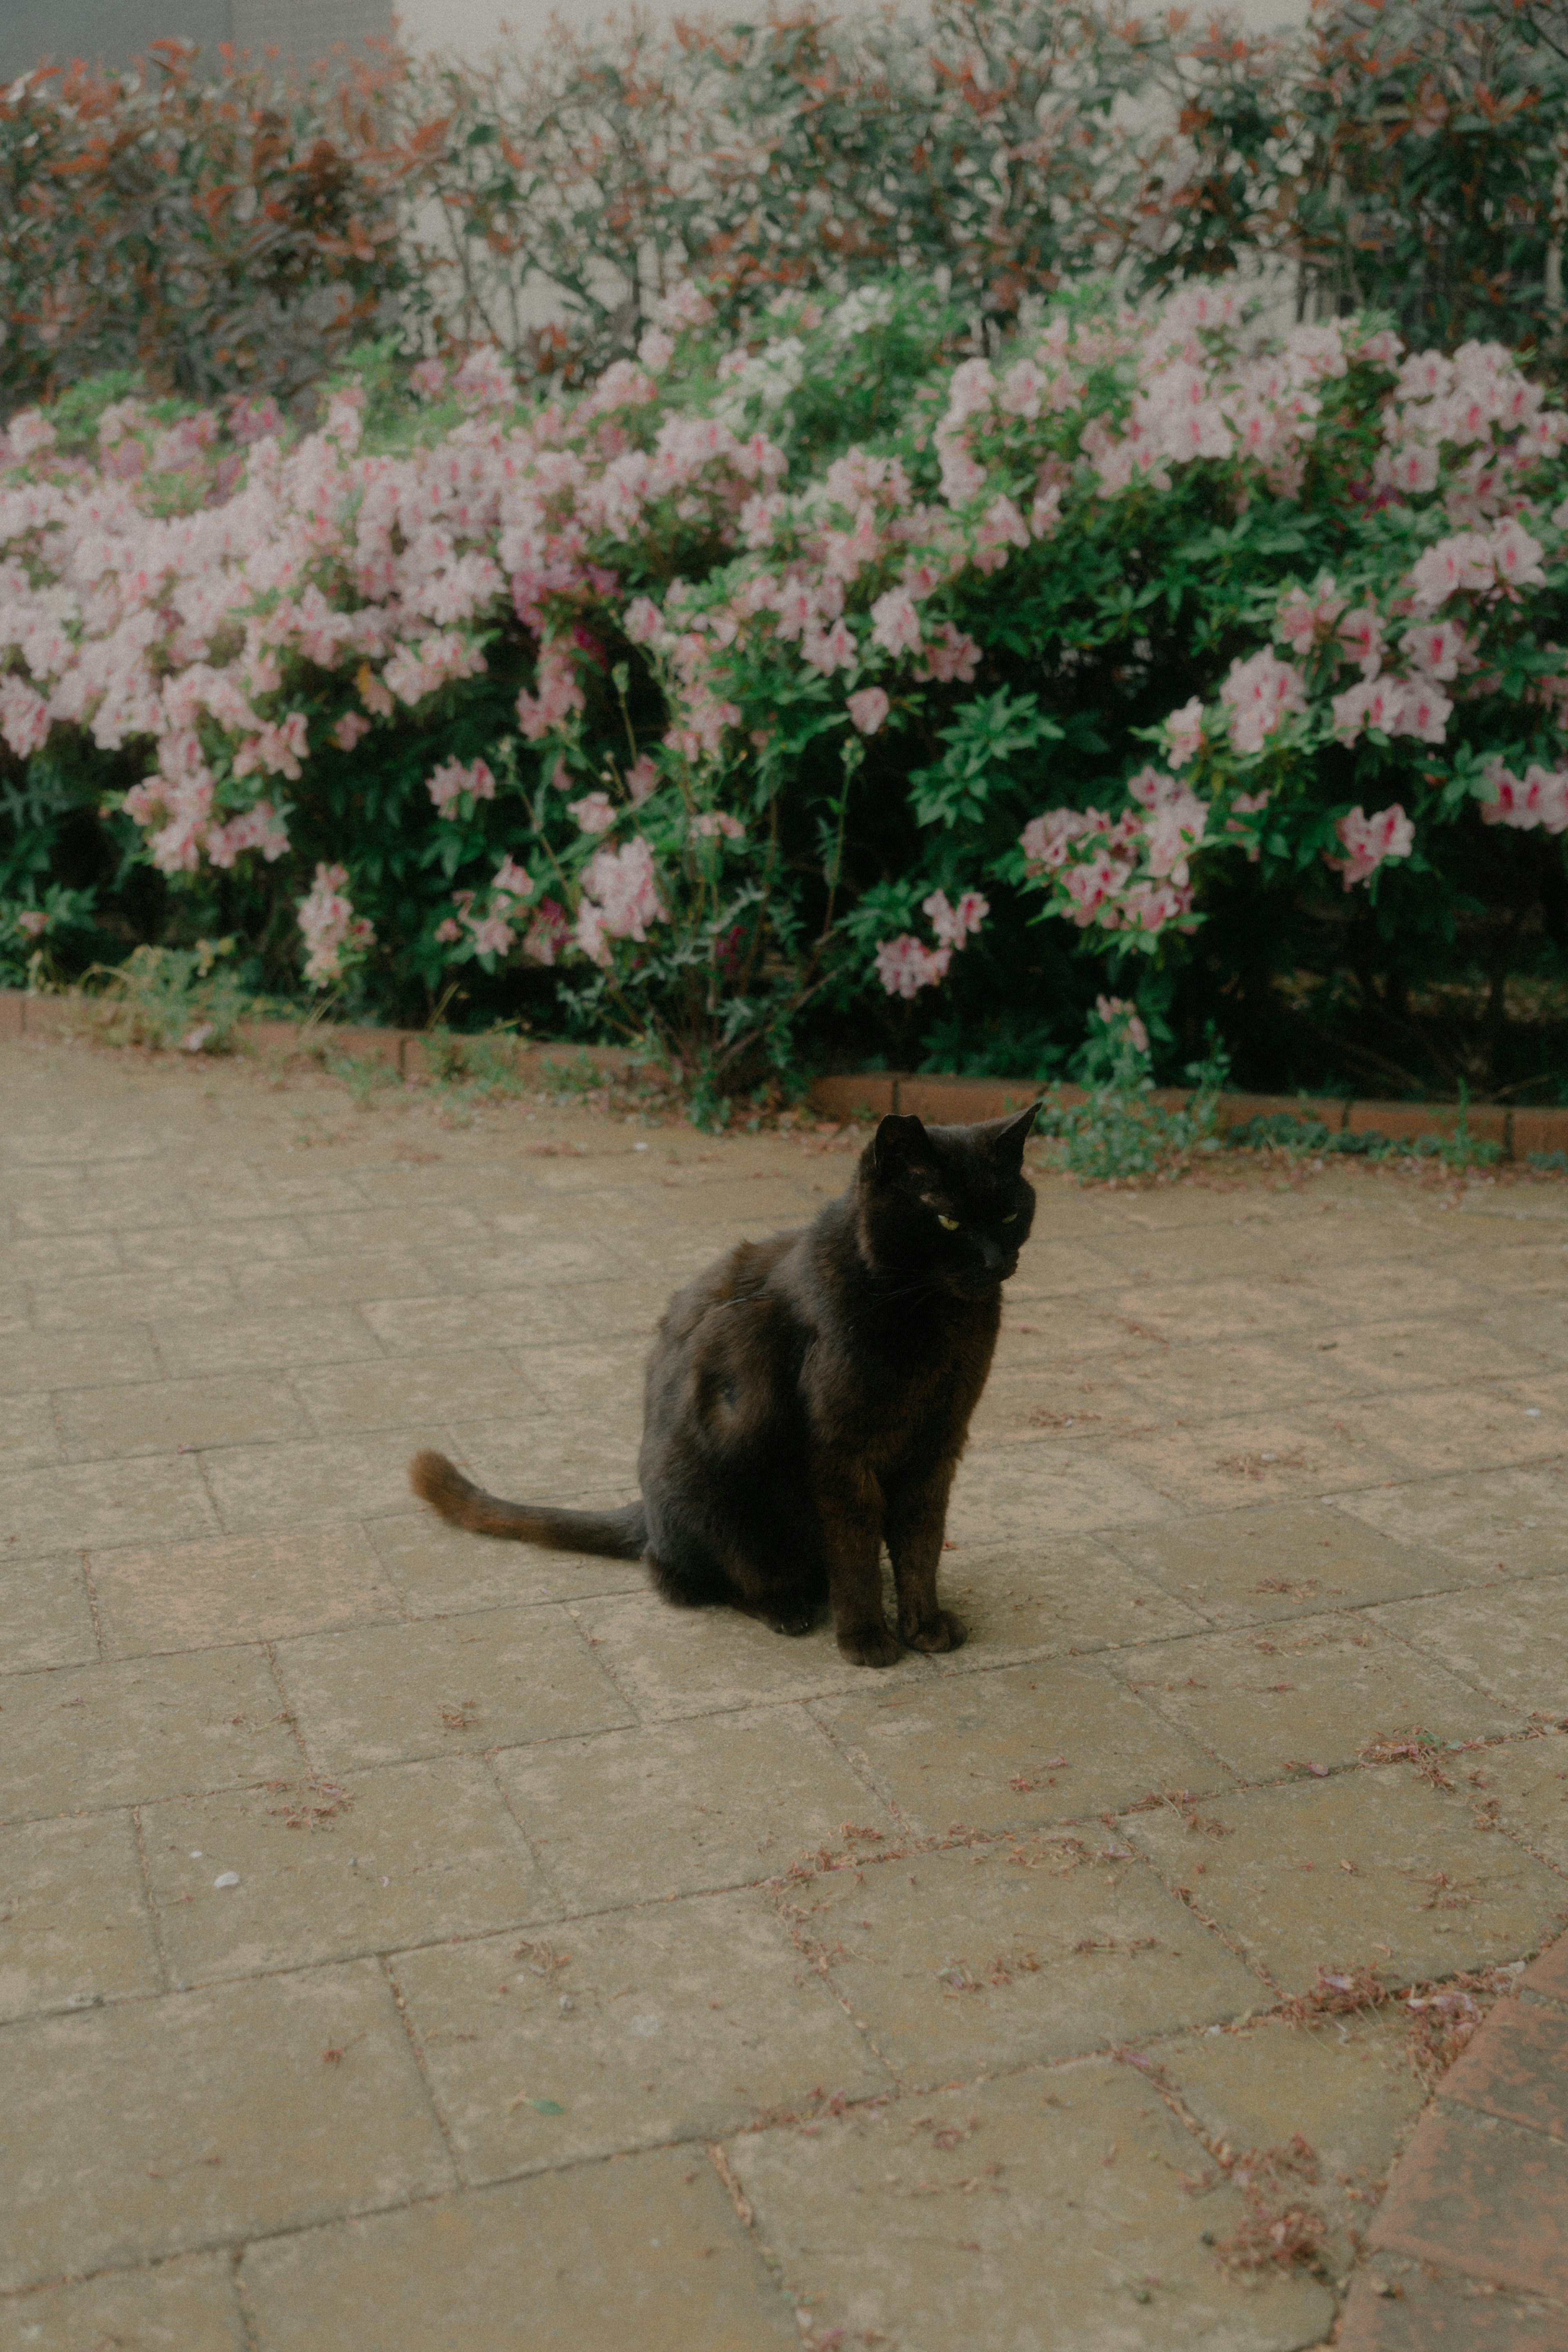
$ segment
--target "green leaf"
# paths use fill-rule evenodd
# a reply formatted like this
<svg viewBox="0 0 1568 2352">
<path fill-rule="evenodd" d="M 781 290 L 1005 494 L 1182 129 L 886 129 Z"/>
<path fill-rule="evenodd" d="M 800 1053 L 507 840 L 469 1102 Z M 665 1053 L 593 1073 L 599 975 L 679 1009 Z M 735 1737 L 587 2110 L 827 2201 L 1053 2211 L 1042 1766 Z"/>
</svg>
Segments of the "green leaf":
<svg viewBox="0 0 1568 2352">
<path fill-rule="evenodd" d="M 539 2114 L 549 2116 L 561 2116 L 567 2111 L 561 2104 L 552 2099 L 547 2098 L 529 2097 L 526 2103 Z"/>
</svg>

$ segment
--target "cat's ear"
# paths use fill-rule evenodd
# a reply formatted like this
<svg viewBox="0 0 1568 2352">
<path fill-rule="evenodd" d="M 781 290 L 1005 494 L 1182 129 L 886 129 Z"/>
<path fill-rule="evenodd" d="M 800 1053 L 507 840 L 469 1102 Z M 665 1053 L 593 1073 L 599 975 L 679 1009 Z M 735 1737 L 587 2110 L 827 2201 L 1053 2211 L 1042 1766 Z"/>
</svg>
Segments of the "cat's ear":
<svg viewBox="0 0 1568 2352">
<path fill-rule="evenodd" d="M 978 1124 L 974 1131 L 994 1160 L 1002 1165 L 1021 1170 L 1024 1148 L 1033 1129 L 1035 1121 L 1044 1101 L 1043 1096 L 1024 1111 Z"/>
<path fill-rule="evenodd" d="M 882 1118 L 871 1146 L 871 1164 L 875 1175 L 888 1181 L 913 1170 L 929 1170 L 935 1166 L 935 1157 L 924 1125 L 917 1116 L 889 1114 Z"/>
</svg>

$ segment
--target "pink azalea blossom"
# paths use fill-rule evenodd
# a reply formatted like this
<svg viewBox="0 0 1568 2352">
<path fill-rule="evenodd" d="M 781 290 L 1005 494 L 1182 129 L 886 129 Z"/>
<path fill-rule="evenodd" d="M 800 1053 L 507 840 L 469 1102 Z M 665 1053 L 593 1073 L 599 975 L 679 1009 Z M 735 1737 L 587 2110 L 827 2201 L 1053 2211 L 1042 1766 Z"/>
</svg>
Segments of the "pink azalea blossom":
<svg viewBox="0 0 1568 2352">
<path fill-rule="evenodd" d="M 444 763 L 427 778 L 427 792 L 440 816 L 453 819 L 460 814 L 459 804 L 465 794 L 474 802 L 495 799 L 496 789 L 495 778 L 484 759 L 477 759 L 466 766 L 454 760 Z"/>
<path fill-rule="evenodd" d="M 1171 764 L 1176 767 L 1185 765 L 1197 755 L 1204 741 L 1202 700 L 1195 696 L 1185 705 L 1169 714 L 1165 723 Z"/>
<path fill-rule="evenodd" d="M 737 839 L 744 838 L 745 825 L 727 812 L 704 812 L 694 816 L 691 821 L 691 830 L 696 835 L 707 838 L 720 837 Z"/>
<path fill-rule="evenodd" d="M 29 937 L 36 939 L 41 938 L 48 929 L 49 918 L 46 911 L 38 909 L 22 909 L 15 916 L 17 928 Z"/>
<path fill-rule="evenodd" d="M 639 806 L 650 797 L 659 782 L 659 772 L 655 762 L 650 755 L 643 754 L 626 770 L 625 783 L 632 806 Z"/>
<path fill-rule="evenodd" d="M 962 950 L 969 938 L 977 934 L 990 911 L 988 903 L 979 892 L 972 890 L 962 893 L 956 906 L 950 904 L 942 889 L 937 889 L 923 902 L 923 910 L 931 921 L 940 945 L 945 949 Z"/>
<path fill-rule="evenodd" d="M 1232 748 L 1244 756 L 1260 750 L 1267 737 L 1276 730 L 1289 714 L 1306 709 L 1306 692 L 1300 673 L 1265 648 L 1245 661 L 1236 660 L 1220 689 L 1220 699 L 1230 710 L 1228 731 Z"/>
<path fill-rule="evenodd" d="M 937 984 L 946 976 L 952 950 L 945 947 L 933 950 L 911 935 L 904 934 L 877 945 L 874 959 L 875 973 L 888 994 L 912 999 L 921 988 Z"/>
<path fill-rule="evenodd" d="M 889 698 L 882 688 L 873 687 L 859 690 L 847 698 L 847 708 L 853 725 L 862 734 L 869 736 L 878 731 L 887 719 L 890 709 Z"/>
<path fill-rule="evenodd" d="M 607 832 L 615 824 L 616 811 L 607 793 L 602 791 L 595 791 L 576 801 L 568 803 L 568 812 L 582 833 L 592 835 Z"/>
<path fill-rule="evenodd" d="M 1147 1053 L 1149 1049 L 1148 1033 L 1134 1005 L 1125 1000 L 1103 994 L 1096 998 L 1095 1011 L 1102 1021 L 1108 1028 L 1120 1020 L 1125 1020 L 1127 1035 L 1139 1053 Z"/>
<path fill-rule="evenodd" d="M 305 978 L 319 988 L 342 976 L 346 958 L 359 956 L 374 941 L 373 929 L 366 919 L 356 917 L 347 893 L 348 875 L 342 865 L 318 863 L 311 889 L 298 905 L 298 924 L 308 950 L 304 971 Z"/>
<path fill-rule="evenodd" d="M 1396 803 L 1369 818 L 1359 805 L 1337 822 L 1335 830 L 1347 854 L 1343 860 L 1325 856 L 1325 864 L 1341 874 L 1345 891 L 1368 878 L 1387 858 L 1403 859 L 1410 855 L 1414 843 L 1414 826 L 1402 807 Z"/>
<path fill-rule="evenodd" d="M 344 752 L 350 752 L 361 739 L 371 730 L 371 721 L 360 712 L 350 711 L 343 714 L 335 723 L 331 730 L 334 740 Z"/>
<path fill-rule="evenodd" d="M 919 650 L 922 639 L 919 614 L 915 601 L 904 588 L 886 591 L 871 606 L 872 633 L 873 641 L 891 655 Z"/>
<path fill-rule="evenodd" d="M 532 877 L 514 861 L 509 854 L 504 856 L 492 879 L 491 888 L 493 899 L 513 901 L 526 899 L 532 896 L 535 886 Z"/>
<path fill-rule="evenodd" d="M 531 919 L 523 941 L 523 954 L 528 961 L 548 967 L 555 965 L 561 951 L 572 935 L 572 928 L 563 910 L 556 901 L 548 898 L 540 901 Z"/>
<path fill-rule="evenodd" d="M 1542 829 L 1552 835 L 1568 832 L 1568 770 L 1547 771 L 1535 763 L 1529 765 L 1522 779 L 1511 772 L 1500 759 L 1489 760 L 1483 772 L 1496 796 L 1481 804 L 1480 813 L 1483 822 L 1521 831 Z"/>
</svg>

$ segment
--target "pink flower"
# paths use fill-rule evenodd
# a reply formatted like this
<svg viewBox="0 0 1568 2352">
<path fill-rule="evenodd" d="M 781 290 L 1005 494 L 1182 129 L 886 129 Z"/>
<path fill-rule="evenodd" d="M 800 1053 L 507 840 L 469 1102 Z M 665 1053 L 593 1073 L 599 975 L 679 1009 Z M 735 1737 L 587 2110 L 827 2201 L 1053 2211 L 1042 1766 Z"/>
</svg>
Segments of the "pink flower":
<svg viewBox="0 0 1568 2352">
<path fill-rule="evenodd" d="M 623 617 L 623 626 L 628 638 L 632 644 L 648 645 L 662 633 L 664 623 L 658 608 L 646 595 L 633 598 L 628 605 Z"/>
<path fill-rule="evenodd" d="M 605 792 L 596 791 L 568 805 L 568 811 L 582 833 L 591 835 L 602 834 L 614 825 L 616 814 L 613 805 Z"/>
<path fill-rule="evenodd" d="M 350 711 L 343 714 L 335 723 L 331 730 L 334 739 L 340 749 L 346 752 L 351 752 L 358 741 L 371 730 L 371 721 L 360 712 Z"/>
<path fill-rule="evenodd" d="M 1396 803 L 1368 818 L 1359 804 L 1336 823 L 1335 831 L 1348 855 L 1343 859 L 1325 856 L 1324 863 L 1341 874 L 1345 891 L 1369 877 L 1385 859 L 1408 857 L 1414 844 L 1414 826 L 1400 804 Z"/>
<path fill-rule="evenodd" d="M 508 854 L 504 857 L 492 880 L 491 888 L 494 899 L 510 901 L 528 898 L 532 895 L 535 886 L 532 877 L 516 863 Z"/>
<path fill-rule="evenodd" d="M 1201 699 L 1196 696 L 1184 706 L 1169 714 L 1165 723 L 1171 764 L 1176 767 L 1183 766 L 1195 757 L 1202 747 L 1204 737 L 1202 721 L 1203 707 Z"/>
<path fill-rule="evenodd" d="M 1522 780 L 1512 773 L 1499 758 L 1489 761 L 1483 772 L 1497 797 L 1481 804 L 1482 822 L 1523 831 L 1540 828 L 1554 835 L 1568 831 L 1568 771 L 1548 772 L 1531 763 Z"/>
<path fill-rule="evenodd" d="M 1147 1053 L 1149 1046 L 1148 1034 L 1134 1005 L 1127 1001 L 1102 994 L 1096 1000 L 1095 1010 L 1103 1024 L 1109 1027 L 1119 1021 L 1125 1020 L 1127 1035 L 1139 1053 Z"/>
<path fill-rule="evenodd" d="M 347 893 L 348 874 L 341 865 L 317 864 L 311 889 L 298 905 L 298 923 L 308 950 L 304 969 L 305 978 L 319 987 L 342 976 L 346 959 L 359 956 L 374 941 L 374 931 L 370 922 L 356 917 Z"/>
<path fill-rule="evenodd" d="M 911 935 L 904 934 L 877 946 L 873 965 L 886 992 L 911 1000 L 921 987 L 937 984 L 946 975 L 952 950 L 944 947 L 933 951 Z"/>
<path fill-rule="evenodd" d="M 961 950 L 968 938 L 977 934 L 990 911 L 988 903 L 979 892 L 972 890 L 962 893 L 956 908 L 950 905 L 944 892 L 938 888 L 923 902 L 923 910 L 930 919 L 941 946 L 946 949 Z"/>
<path fill-rule="evenodd" d="M 604 935 L 645 940 L 647 923 L 664 919 L 666 913 L 659 896 L 650 845 L 641 835 L 614 850 L 600 849 L 590 861 L 581 877 L 584 898 L 579 919 L 579 941 L 596 961 L 601 960 L 585 940 L 583 918 L 591 904 L 593 910 L 586 929 L 600 944 Z"/>
<path fill-rule="evenodd" d="M 1289 714 L 1306 709 L 1305 688 L 1299 672 L 1265 648 L 1246 661 L 1236 660 L 1220 689 L 1220 698 L 1231 710 L 1228 731 L 1232 748 L 1244 756 L 1256 751 Z"/>
<path fill-rule="evenodd" d="M 480 956 L 507 955 L 515 940 L 513 929 L 501 914 L 493 913 L 472 925 L 472 935 L 475 950 Z"/>
<path fill-rule="evenodd" d="M 1058 871 L 1066 864 L 1071 842 L 1087 833 L 1103 827 L 1106 821 L 1098 810 L 1083 813 L 1069 808 L 1057 808 L 1029 822 L 1019 838 L 1030 874 Z"/>
<path fill-rule="evenodd" d="M 981 657 L 981 648 L 973 639 L 963 634 L 950 621 L 943 624 L 938 638 L 925 646 L 923 663 L 918 673 L 939 682 L 972 682 L 976 673 L 976 666 Z"/>
<path fill-rule="evenodd" d="M 862 734 L 869 736 L 879 730 L 887 719 L 890 709 L 889 698 L 882 688 L 873 687 L 862 689 L 847 697 L 847 707 L 853 725 Z"/>
<path fill-rule="evenodd" d="M 434 935 L 436 940 L 444 944 L 451 944 L 462 939 L 462 927 L 455 918 L 448 917 L 436 926 Z"/>
<path fill-rule="evenodd" d="M 441 817 L 454 818 L 460 814 L 459 803 L 465 794 L 476 803 L 495 798 L 495 780 L 486 762 L 480 758 L 466 767 L 455 761 L 446 761 L 427 779 L 427 791 Z"/>
<path fill-rule="evenodd" d="M 647 800 L 657 787 L 659 777 L 657 767 L 651 756 L 643 753 L 625 772 L 625 782 L 632 806 L 639 806 Z"/>
<path fill-rule="evenodd" d="M 445 389 L 446 371 L 444 363 L 438 358 L 431 357 L 418 362 L 410 371 L 409 384 L 423 399 L 434 400 L 440 397 Z"/>
<path fill-rule="evenodd" d="M 691 822 L 691 832 L 701 837 L 739 839 L 744 836 L 745 825 L 727 812 L 704 812 L 694 816 Z"/>
<path fill-rule="evenodd" d="M 1339 625 L 1338 636 L 1361 666 L 1364 677 L 1375 677 L 1381 662 L 1383 648 L 1381 615 L 1368 607 L 1358 607 L 1345 614 Z"/>
<path fill-rule="evenodd" d="M 523 941 L 523 954 L 528 961 L 548 967 L 554 966 L 562 949 L 572 935 L 571 927 L 563 910 L 554 899 L 547 898 L 541 900 L 531 919 Z"/>
<path fill-rule="evenodd" d="M 16 917 L 16 927 L 29 937 L 36 939 L 41 938 L 48 929 L 49 918 L 47 912 L 39 909 L 22 909 Z"/>
<path fill-rule="evenodd" d="M 1319 579 L 1311 596 L 1298 588 L 1291 588 L 1281 599 L 1276 612 L 1276 631 L 1300 654 L 1305 653 L 1333 627 L 1345 609 L 1345 600 L 1335 593 L 1333 577 L 1324 573 Z"/>
<path fill-rule="evenodd" d="M 1413 667 L 1433 679 L 1448 682 L 1457 677 L 1461 666 L 1468 666 L 1469 642 L 1463 630 L 1451 620 L 1425 625 L 1406 633 L 1401 647 Z"/>
<path fill-rule="evenodd" d="M 906 651 L 917 651 L 921 645 L 921 629 L 918 611 L 914 600 L 904 589 L 885 591 L 871 606 L 872 631 L 873 641 L 893 656 Z"/>
</svg>

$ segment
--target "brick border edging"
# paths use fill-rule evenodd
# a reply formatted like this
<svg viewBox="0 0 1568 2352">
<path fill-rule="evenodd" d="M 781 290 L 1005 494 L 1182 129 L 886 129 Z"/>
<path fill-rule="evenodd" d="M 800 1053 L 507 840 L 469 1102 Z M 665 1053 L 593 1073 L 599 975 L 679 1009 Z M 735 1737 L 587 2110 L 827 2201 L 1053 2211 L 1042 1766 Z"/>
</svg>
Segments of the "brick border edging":
<svg viewBox="0 0 1568 2352">
<path fill-rule="evenodd" d="M 1397 2161 L 1367 2235 L 1372 2260 L 1355 2273 L 1333 2342 L 1341 2352 L 1408 2352 L 1416 2344 L 1458 2352 L 1482 2342 L 1466 2324 L 1480 2314 L 1506 2322 L 1508 2314 L 1475 2298 L 1499 2293 L 1568 2307 L 1568 2095 L 1563 2090 L 1563 2048 L 1568 2044 L 1568 1938 L 1565 1934 L 1538 1956 L 1511 1992 L 1497 2002 L 1436 2092 Z M 1538 2333 L 1527 2314 L 1517 2329 L 1503 2323 L 1483 2338 L 1497 2352 L 1546 2352 L 1561 2336 Z"/>
<path fill-rule="evenodd" d="M 874 1071 L 819 1076 L 809 1085 L 810 1106 L 825 1118 L 913 1113 L 936 1123 L 985 1119 L 1024 1107 L 1040 1089 L 1033 1081 Z M 1222 1132 L 1258 1116 L 1281 1113 L 1315 1118 L 1334 1132 L 1379 1133 L 1397 1142 L 1450 1134 L 1458 1118 L 1457 1107 L 1323 1097 L 1231 1094 L 1221 1097 L 1218 1125 Z M 425 1032 L 281 1020 L 239 1023 L 235 1034 L 244 1053 L 297 1052 L 319 1059 L 329 1051 L 358 1059 L 381 1061 L 404 1080 L 428 1075 Z M 1524 1109 L 1475 1104 L 1467 1112 L 1469 1131 L 1478 1140 L 1498 1143 L 1503 1161 L 1524 1160 L 1531 1152 L 1568 1151 L 1568 1109 Z M 564 1045 L 520 1047 L 517 1065 L 522 1075 L 541 1075 L 548 1065 L 588 1061 L 606 1078 L 630 1076 L 639 1065 L 632 1049 Z M 59 1024 L 55 1001 L 19 991 L 0 991 L 0 1035 L 57 1034 Z M 1176 1110 L 1191 1098 L 1186 1089 L 1156 1089 L 1151 1099 L 1163 1108 Z M 1069 1107 L 1088 1099 L 1083 1089 L 1067 1084 L 1055 1091 Z"/>
</svg>

